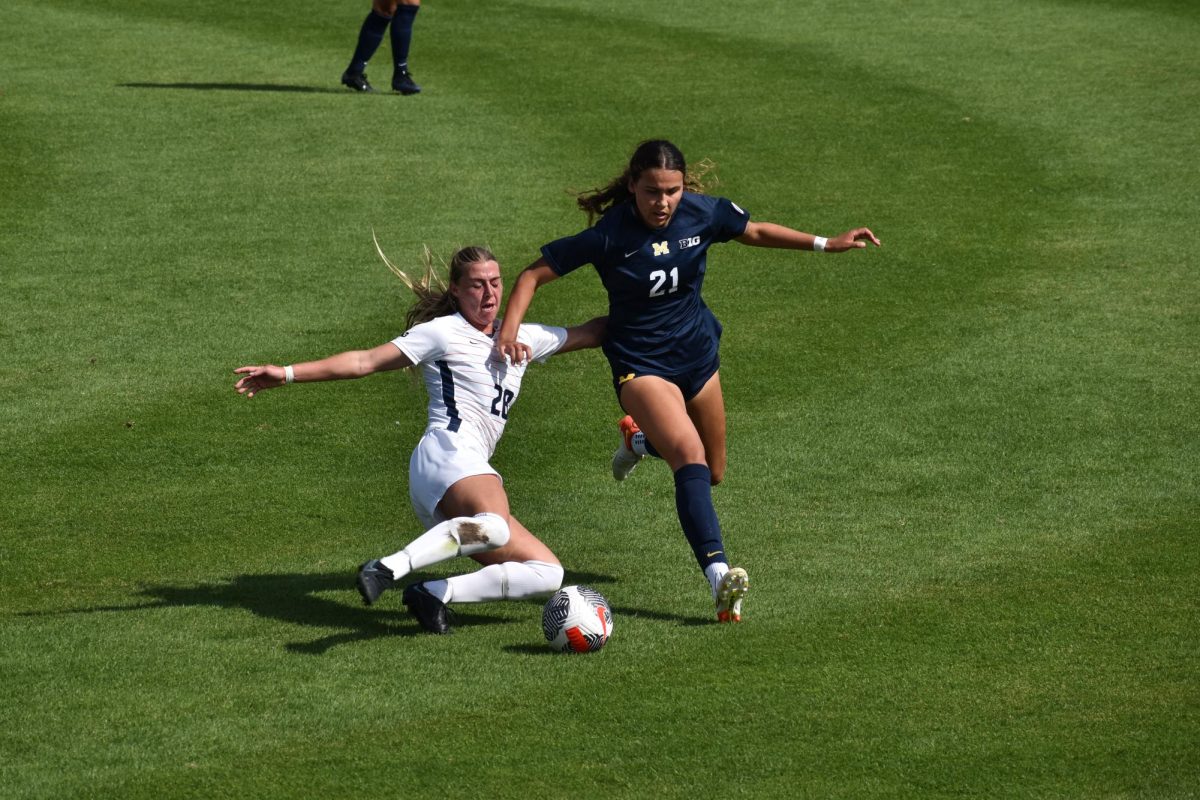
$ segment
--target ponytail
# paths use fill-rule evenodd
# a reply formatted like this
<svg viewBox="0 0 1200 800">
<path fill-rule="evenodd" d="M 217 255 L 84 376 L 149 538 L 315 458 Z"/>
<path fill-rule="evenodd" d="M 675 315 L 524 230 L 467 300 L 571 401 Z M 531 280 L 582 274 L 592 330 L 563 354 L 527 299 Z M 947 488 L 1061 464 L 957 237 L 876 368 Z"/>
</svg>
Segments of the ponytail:
<svg viewBox="0 0 1200 800">
<path fill-rule="evenodd" d="M 434 264 L 433 256 L 428 247 L 424 248 L 422 259 L 423 273 L 420 279 L 414 279 L 393 264 L 383 252 L 373 231 L 373 239 L 377 252 L 386 265 L 415 296 L 416 300 L 406 313 L 406 329 L 441 316 L 457 312 L 457 303 L 449 288 L 449 284 L 457 284 L 470 264 L 496 259 L 487 248 L 480 246 L 470 246 L 459 249 L 451 258 L 448 281 L 440 275 Z"/>
</svg>

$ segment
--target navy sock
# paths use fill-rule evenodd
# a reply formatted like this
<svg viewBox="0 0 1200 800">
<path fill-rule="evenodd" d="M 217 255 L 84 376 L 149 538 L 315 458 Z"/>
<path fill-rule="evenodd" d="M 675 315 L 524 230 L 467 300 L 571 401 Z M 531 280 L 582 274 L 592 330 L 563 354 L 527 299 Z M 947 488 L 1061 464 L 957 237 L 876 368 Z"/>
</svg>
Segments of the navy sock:
<svg viewBox="0 0 1200 800">
<path fill-rule="evenodd" d="M 420 8 L 420 5 L 398 5 L 390 29 L 390 34 L 394 65 L 398 71 L 407 67 L 407 61 L 411 42 L 413 25 L 415 17 Z"/>
<path fill-rule="evenodd" d="M 720 527 L 712 501 L 711 492 L 711 471 L 705 464 L 688 464 L 675 471 L 676 502 L 679 519 L 686 537 L 702 570 L 714 563 L 726 561 Z"/>
<path fill-rule="evenodd" d="M 352 73 L 360 74 L 364 72 L 367 64 L 378 48 L 382 41 L 386 29 L 391 19 L 378 14 L 372 9 L 361 27 L 357 46 L 348 69 Z"/>
</svg>

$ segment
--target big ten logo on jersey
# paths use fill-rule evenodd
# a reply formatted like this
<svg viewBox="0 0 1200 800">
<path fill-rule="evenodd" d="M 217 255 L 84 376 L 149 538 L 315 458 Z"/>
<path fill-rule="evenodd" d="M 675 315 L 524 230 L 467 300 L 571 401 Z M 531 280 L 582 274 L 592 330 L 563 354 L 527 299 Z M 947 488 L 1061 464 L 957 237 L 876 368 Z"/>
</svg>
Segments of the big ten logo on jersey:
<svg viewBox="0 0 1200 800">
<path fill-rule="evenodd" d="M 669 254 L 669 241 L 664 241 L 662 242 L 656 242 L 652 243 L 653 251 L 653 255 L 656 257 Z"/>
<path fill-rule="evenodd" d="M 679 249 L 685 249 L 699 245 L 701 240 L 700 235 L 682 239 L 678 240 Z"/>
</svg>

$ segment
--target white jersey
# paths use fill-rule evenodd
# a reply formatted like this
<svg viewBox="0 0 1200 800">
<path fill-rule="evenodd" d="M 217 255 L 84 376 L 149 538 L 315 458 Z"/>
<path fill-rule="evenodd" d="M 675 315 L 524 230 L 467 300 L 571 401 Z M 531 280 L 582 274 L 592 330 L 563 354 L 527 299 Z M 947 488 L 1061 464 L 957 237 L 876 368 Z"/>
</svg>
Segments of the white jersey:
<svg viewBox="0 0 1200 800">
<path fill-rule="evenodd" d="M 528 365 L 508 365 L 494 350 L 494 337 L 480 331 L 469 323 L 457 312 L 414 326 L 392 342 L 414 363 L 420 366 L 429 398 L 427 431 L 439 429 L 465 436 L 482 448 L 482 455 L 490 459 L 502 434 L 511 408 L 519 393 L 521 381 Z M 543 361 L 562 347 L 567 335 L 565 328 L 524 323 L 519 327 L 518 340 L 530 347 L 535 361 Z M 501 321 L 497 318 L 492 330 L 499 332 Z"/>
</svg>

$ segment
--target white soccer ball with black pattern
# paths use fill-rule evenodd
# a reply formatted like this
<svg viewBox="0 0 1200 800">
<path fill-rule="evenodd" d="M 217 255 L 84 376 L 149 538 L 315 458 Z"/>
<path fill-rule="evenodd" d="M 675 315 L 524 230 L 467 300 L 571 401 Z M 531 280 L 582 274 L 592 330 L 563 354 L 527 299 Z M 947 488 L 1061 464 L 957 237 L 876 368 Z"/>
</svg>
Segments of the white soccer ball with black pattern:
<svg viewBox="0 0 1200 800">
<path fill-rule="evenodd" d="M 546 603 L 543 612 L 543 632 L 551 647 L 560 652 L 572 652 L 581 653 L 597 651 L 603 647 L 610 637 L 613 629 L 613 617 L 608 601 L 597 591 L 587 586 L 567 586 L 556 592 Z"/>
</svg>

